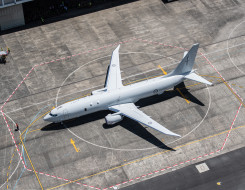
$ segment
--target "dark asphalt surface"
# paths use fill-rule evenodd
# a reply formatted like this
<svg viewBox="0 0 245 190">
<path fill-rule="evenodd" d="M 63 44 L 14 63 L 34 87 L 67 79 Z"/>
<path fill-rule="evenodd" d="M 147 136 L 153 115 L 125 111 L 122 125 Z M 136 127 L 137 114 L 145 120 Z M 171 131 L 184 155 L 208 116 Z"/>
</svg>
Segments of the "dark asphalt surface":
<svg viewBox="0 0 245 190">
<path fill-rule="evenodd" d="M 150 179 L 121 189 L 124 190 L 173 190 L 211 190 L 245 190 L 245 148 L 241 148 L 231 152 L 195 164 L 186 167 L 163 175 L 155 177 Z M 195 166 L 205 162 L 209 168 L 209 171 L 199 173 Z M 217 182 L 221 182 L 221 185 L 217 185 Z"/>
</svg>

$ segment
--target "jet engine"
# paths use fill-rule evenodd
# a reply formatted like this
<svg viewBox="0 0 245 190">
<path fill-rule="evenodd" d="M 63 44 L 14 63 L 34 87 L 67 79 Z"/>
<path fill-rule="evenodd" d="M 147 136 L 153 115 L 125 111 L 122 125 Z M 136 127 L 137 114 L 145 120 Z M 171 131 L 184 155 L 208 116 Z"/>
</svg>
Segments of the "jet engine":
<svg viewBox="0 0 245 190">
<path fill-rule="evenodd" d="M 124 117 L 118 114 L 108 114 L 105 118 L 105 120 L 108 125 L 112 125 L 122 120 L 123 118 Z"/>
</svg>

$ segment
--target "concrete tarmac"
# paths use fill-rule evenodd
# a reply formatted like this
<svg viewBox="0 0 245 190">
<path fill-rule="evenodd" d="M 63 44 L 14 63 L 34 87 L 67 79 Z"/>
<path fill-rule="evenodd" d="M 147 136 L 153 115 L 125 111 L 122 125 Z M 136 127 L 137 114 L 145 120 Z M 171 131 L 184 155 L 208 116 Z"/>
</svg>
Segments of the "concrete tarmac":
<svg viewBox="0 0 245 190">
<path fill-rule="evenodd" d="M 176 1 L 166 4 L 159 0 L 142 0 L 104 10 L 0 36 L 0 44 L 4 47 L 9 47 L 11 51 L 6 64 L 0 64 L 0 100 L 2 110 L 0 120 L 0 188 L 20 190 L 25 189 L 102 189 L 106 190 L 125 187 L 160 175 L 177 172 L 182 168 L 237 149 L 244 147 L 245 127 L 244 109 L 245 83 L 245 53 L 244 0 L 194 0 Z M 120 44 L 120 63 L 124 85 L 164 75 L 159 65 L 168 73 L 172 71 L 182 58 L 185 50 L 190 48 L 195 43 L 200 43 L 195 69 L 200 74 L 215 85 L 210 87 L 189 80 L 178 86 L 181 93 L 176 89 L 171 89 L 160 95 L 138 101 L 139 109 L 170 130 L 182 136 L 181 138 L 171 137 L 126 118 L 113 126 L 106 125 L 104 118 L 109 112 L 100 112 L 64 122 L 64 126 L 43 121 L 43 117 L 54 107 L 69 101 L 89 95 L 92 91 L 103 87 L 112 51 Z M 19 124 L 20 131 L 15 131 L 15 123 Z"/>
<path fill-rule="evenodd" d="M 204 190 L 208 189 L 217 190 L 243 190 L 245 187 L 245 179 L 244 181 L 245 173 L 245 164 L 244 162 L 245 148 L 241 148 L 234 151 L 229 152 L 207 160 L 203 162 L 199 162 L 178 170 L 137 183 L 127 187 L 121 189 L 124 190 L 157 190 L 161 189 L 174 190 Z M 207 164 L 208 169 L 207 171 L 200 173 L 195 166 Z"/>
</svg>

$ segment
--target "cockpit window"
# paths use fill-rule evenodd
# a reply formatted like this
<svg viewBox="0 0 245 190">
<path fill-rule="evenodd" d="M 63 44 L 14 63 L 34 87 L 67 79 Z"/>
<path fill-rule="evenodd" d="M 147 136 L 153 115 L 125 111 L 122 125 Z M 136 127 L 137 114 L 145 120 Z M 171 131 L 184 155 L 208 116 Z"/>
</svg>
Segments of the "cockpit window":
<svg viewBox="0 0 245 190">
<path fill-rule="evenodd" d="M 49 115 L 53 117 L 55 117 L 59 115 L 55 114 L 50 113 Z"/>
</svg>

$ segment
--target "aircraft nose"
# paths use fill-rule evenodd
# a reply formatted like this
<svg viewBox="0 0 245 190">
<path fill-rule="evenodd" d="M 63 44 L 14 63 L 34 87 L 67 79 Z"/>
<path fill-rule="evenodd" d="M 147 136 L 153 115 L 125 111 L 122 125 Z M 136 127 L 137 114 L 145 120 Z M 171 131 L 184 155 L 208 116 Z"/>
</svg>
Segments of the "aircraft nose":
<svg viewBox="0 0 245 190">
<path fill-rule="evenodd" d="M 45 121 L 50 121 L 51 120 L 51 116 L 48 114 L 42 119 Z"/>
</svg>

